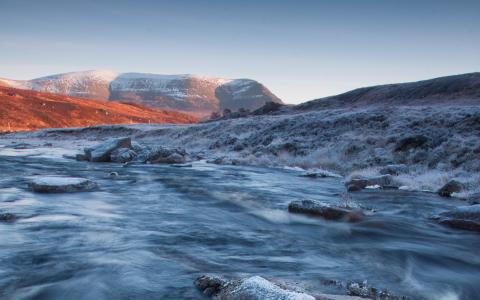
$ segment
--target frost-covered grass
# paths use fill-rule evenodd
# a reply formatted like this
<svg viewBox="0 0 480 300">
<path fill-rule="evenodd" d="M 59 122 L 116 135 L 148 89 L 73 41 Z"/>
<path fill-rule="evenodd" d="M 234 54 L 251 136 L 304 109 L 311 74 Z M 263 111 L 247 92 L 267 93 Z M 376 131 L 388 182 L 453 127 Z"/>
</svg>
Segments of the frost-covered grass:
<svg viewBox="0 0 480 300">
<path fill-rule="evenodd" d="M 435 106 L 373 107 L 361 109 L 336 109 L 272 116 L 259 116 L 191 125 L 173 126 L 169 125 L 147 126 L 114 126 L 61 131 L 42 131 L 29 135 L 44 139 L 84 139 L 93 140 L 116 136 L 128 135 L 144 144 L 157 144 L 169 147 L 184 147 L 193 157 L 198 155 L 209 159 L 222 158 L 223 163 L 233 162 L 254 165 L 285 167 L 318 168 L 347 176 L 356 174 L 377 175 L 381 167 L 390 164 L 407 164 L 411 172 L 394 177 L 399 183 L 409 189 L 435 191 L 449 179 L 456 179 L 466 184 L 468 189 L 459 196 L 464 196 L 480 190 L 480 106 L 452 106 L 440 105 Z M 8 136 L 11 138 L 28 137 L 29 133 Z"/>
</svg>

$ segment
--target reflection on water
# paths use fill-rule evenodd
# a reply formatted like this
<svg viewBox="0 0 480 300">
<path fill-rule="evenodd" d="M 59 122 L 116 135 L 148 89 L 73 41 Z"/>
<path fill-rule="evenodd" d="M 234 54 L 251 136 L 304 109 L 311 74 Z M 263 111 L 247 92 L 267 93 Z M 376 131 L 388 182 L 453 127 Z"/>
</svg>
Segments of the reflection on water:
<svg viewBox="0 0 480 300">
<path fill-rule="evenodd" d="M 20 219 L 14 223 L 0 223 L 0 297 L 20 299 L 55 298 L 59 299 L 166 298 L 197 298 L 202 297 L 192 284 L 195 277 L 204 273 L 220 274 L 232 277 L 254 275 L 301 283 L 312 290 L 326 290 L 320 283 L 326 279 L 367 281 L 372 285 L 416 298 L 439 299 L 443 297 L 475 299 L 480 292 L 480 255 L 480 236 L 473 233 L 444 228 L 428 220 L 429 215 L 460 204 L 456 201 L 440 199 L 434 195 L 401 191 L 368 191 L 354 194 L 352 202 L 377 211 L 363 222 L 354 224 L 330 222 L 286 213 L 286 207 L 291 200 L 312 199 L 342 204 L 343 185 L 336 179 L 311 179 L 298 176 L 298 171 L 247 167 L 221 166 L 196 163 L 190 169 L 158 165 L 135 165 L 124 167 L 114 164 L 94 164 L 41 157 L 4 157 L 0 159 L 2 174 L 0 182 L 0 212 L 15 213 Z M 26 178 L 33 175 L 62 175 L 86 177 L 96 181 L 101 188 L 95 192 L 70 194 L 32 194 L 26 190 Z M 120 173 L 116 178 L 108 175 L 113 171 Z"/>
</svg>

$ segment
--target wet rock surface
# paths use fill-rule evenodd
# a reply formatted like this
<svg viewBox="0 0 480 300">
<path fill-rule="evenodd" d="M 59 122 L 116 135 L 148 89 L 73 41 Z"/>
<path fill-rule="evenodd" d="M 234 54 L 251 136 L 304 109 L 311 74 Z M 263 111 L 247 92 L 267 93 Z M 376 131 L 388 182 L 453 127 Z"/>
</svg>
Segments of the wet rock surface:
<svg viewBox="0 0 480 300">
<path fill-rule="evenodd" d="M 299 201 L 294 201 L 288 204 L 288 212 L 308 215 L 321 217 L 327 220 L 340 220 L 344 221 L 353 222 L 360 221 L 364 216 L 362 210 L 358 209 L 354 209 L 349 207 L 335 206 L 328 204 L 322 203 L 318 201 L 308 200 L 303 200 Z"/>
<path fill-rule="evenodd" d="M 463 184 L 455 180 L 451 180 L 449 181 L 437 191 L 438 194 L 443 197 L 451 197 L 453 193 L 457 193 L 463 190 Z"/>
<path fill-rule="evenodd" d="M 83 192 L 95 190 L 97 188 L 97 184 L 92 181 L 88 179 L 75 177 L 46 176 L 41 177 L 32 179 L 29 184 L 29 188 L 33 191 L 39 193 L 66 193 Z"/>
<path fill-rule="evenodd" d="M 450 211 L 443 212 L 431 218 L 435 220 L 439 223 L 453 228 L 473 231 L 480 232 L 480 204 L 476 204 L 474 205 L 458 207 Z"/>
<path fill-rule="evenodd" d="M 17 220 L 17 216 L 13 214 L 9 213 L 0 213 L 0 222 L 4 222 L 8 223 L 15 222 Z"/>
<path fill-rule="evenodd" d="M 341 176 L 332 172 L 331 172 L 324 170 L 309 170 L 299 176 L 303 177 L 314 178 L 329 178 L 327 177 L 336 178 L 341 178 Z"/>
<path fill-rule="evenodd" d="M 361 178 L 353 178 L 346 182 L 345 185 L 348 191 L 359 191 L 366 188 L 370 186 L 377 186 L 380 188 L 398 188 L 398 184 L 394 181 L 392 175 L 382 175 L 382 176 L 366 178 L 367 177 Z"/>
</svg>

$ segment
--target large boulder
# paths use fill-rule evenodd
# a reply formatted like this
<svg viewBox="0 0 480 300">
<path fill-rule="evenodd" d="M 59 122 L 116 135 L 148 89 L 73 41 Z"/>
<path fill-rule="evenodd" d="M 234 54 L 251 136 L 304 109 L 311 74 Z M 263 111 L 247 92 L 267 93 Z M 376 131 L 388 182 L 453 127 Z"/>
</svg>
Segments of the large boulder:
<svg viewBox="0 0 480 300">
<path fill-rule="evenodd" d="M 364 217 L 363 212 L 359 209 L 354 209 L 349 207 L 343 206 L 335 206 L 312 200 L 302 200 L 300 201 L 295 201 L 291 202 L 288 206 L 288 210 L 289 212 L 321 217 L 327 220 L 339 220 L 353 222 L 361 220 Z"/>
<path fill-rule="evenodd" d="M 111 162 L 111 156 L 112 152 L 118 149 L 123 148 L 132 149 L 131 139 L 128 137 L 123 137 L 121 138 L 112 138 L 100 144 L 93 147 L 87 148 L 84 149 L 85 154 L 87 161 L 98 162 Z"/>
<path fill-rule="evenodd" d="M 398 184 L 394 181 L 392 175 L 381 175 L 383 176 L 371 177 L 353 178 L 346 182 L 345 185 L 348 191 L 358 191 L 366 188 L 367 187 L 391 188 L 399 188 Z"/>
<path fill-rule="evenodd" d="M 135 159 L 137 161 L 147 163 L 157 163 L 178 164 L 185 163 L 187 157 L 187 153 L 184 149 L 176 148 L 167 148 L 159 146 L 155 147 L 145 147 L 138 155 Z"/>
<path fill-rule="evenodd" d="M 97 187 L 96 183 L 84 178 L 72 177 L 48 176 L 33 178 L 29 184 L 30 189 L 35 192 L 40 193 L 64 193 L 81 192 L 90 191 L 96 189 Z"/>
<path fill-rule="evenodd" d="M 449 181 L 437 191 L 438 194 L 443 197 L 451 197 L 452 194 L 460 192 L 463 188 L 463 184 L 455 180 L 451 180 Z"/>
<path fill-rule="evenodd" d="M 475 231 L 480 232 L 480 203 L 475 205 L 465 206 L 458 207 L 452 210 L 441 213 L 438 216 L 431 217 L 439 223 L 453 228 Z"/>
</svg>

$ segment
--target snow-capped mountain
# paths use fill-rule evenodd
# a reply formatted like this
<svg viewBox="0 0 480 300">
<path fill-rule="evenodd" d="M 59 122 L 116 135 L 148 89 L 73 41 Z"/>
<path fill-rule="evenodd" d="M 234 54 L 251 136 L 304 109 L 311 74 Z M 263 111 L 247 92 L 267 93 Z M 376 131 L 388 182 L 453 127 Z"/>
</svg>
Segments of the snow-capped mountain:
<svg viewBox="0 0 480 300">
<path fill-rule="evenodd" d="M 112 71 L 98 70 L 68 73 L 49 76 L 26 81 L 0 79 L 0 85 L 23 89 L 27 89 L 86 98 L 137 103 L 151 107 L 184 111 L 204 115 L 225 109 L 237 110 L 241 108 L 253 110 L 258 108 L 270 101 L 281 103 L 281 100 L 272 93 L 264 86 L 258 82 L 250 79 L 229 79 L 186 74 L 182 75 L 165 75 L 138 73 L 117 73 Z"/>
</svg>

